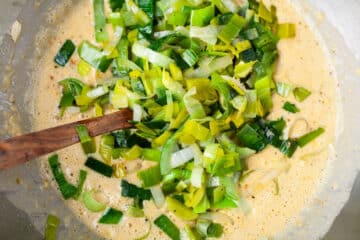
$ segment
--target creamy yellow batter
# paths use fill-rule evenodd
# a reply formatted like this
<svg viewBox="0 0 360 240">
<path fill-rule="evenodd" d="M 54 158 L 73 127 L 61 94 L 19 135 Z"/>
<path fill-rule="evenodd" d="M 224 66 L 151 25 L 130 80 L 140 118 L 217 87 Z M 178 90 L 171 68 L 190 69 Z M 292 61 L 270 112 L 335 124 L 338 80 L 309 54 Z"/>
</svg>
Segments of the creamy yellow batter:
<svg viewBox="0 0 360 240">
<path fill-rule="evenodd" d="M 326 128 L 326 133 L 306 147 L 299 149 L 291 159 L 286 159 L 275 149 L 270 147 L 248 160 L 249 168 L 256 171 L 243 181 L 240 187 L 252 211 L 246 217 L 240 209 L 224 211 L 234 221 L 222 220 L 226 228 L 222 239 L 258 239 L 262 237 L 270 237 L 285 230 L 291 223 L 295 222 L 299 213 L 314 195 L 325 174 L 329 152 L 329 146 L 334 140 L 336 121 L 336 86 L 324 52 L 317 39 L 303 19 L 287 0 L 266 0 L 265 4 L 274 4 L 278 11 L 279 22 L 291 22 L 297 24 L 297 35 L 295 39 L 283 40 L 279 43 L 280 59 L 275 77 L 276 81 L 288 83 L 294 86 L 304 87 L 312 91 L 312 95 L 305 101 L 296 105 L 302 110 L 296 114 L 288 114 L 282 108 L 284 101 L 296 102 L 292 95 L 286 99 L 279 96 L 274 96 L 274 109 L 270 116 L 272 120 L 283 116 L 290 126 L 295 125 L 293 131 L 288 131 L 292 136 L 301 135 L 318 127 Z M 44 55 L 34 76 L 37 80 L 34 94 L 35 98 L 34 130 L 38 130 L 93 116 L 93 110 L 84 114 L 66 115 L 60 119 L 58 107 L 61 91 L 58 82 L 64 78 L 71 77 L 82 79 L 85 83 L 92 84 L 96 82 L 95 77 L 91 76 L 84 79 L 77 72 L 78 57 L 76 53 L 65 68 L 54 66 L 53 57 L 66 39 L 71 39 L 78 45 L 81 41 L 94 39 L 92 15 L 92 6 L 90 0 L 85 0 L 73 8 L 58 26 L 57 34 L 49 40 L 49 47 Z M 166 210 L 156 208 L 152 201 L 145 202 L 145 213 L 148 219 L 124 217 L 119 225 L 103 225 L 96 223 L 103 213 L 92 213 L 85 208 L 81 202 L 68 200 L 68 205 L 80 219 L 101 236 L 111 239 L 134 239 L 146 233 L 150 222 Z M 98 190 L 101 201 L 125 212 L 132 200 L 120 197 L 120 180 L 115 178 L 109 179 L 89 170 L 85 188 Z M 84 164 L 86 158 L 79 144 L 58 152 L 65 173 L 69 181 L 77 182 L 79 169 L 85 169 Z M 156 227 L 152 227 L 149 239 L 164 239 L 168 238 Z M 41 166 L 44 177 L 47 181 L 52 177 L 48 167 L 47 161 L 42 161 Z M 180 229 L 185 223 L 168 213 L 167 213 Z M 139 162 L 134 162 L 132 168 L 143 167 L 149 163 Z M 127 177 L 132 183 L 137 181 L 136 174 L 131 174 Z M 274 180 L 278 180 L 279 192 L 277 195 Z M 301 119 L 306 119 L 307 123 Z"/>
</svg>

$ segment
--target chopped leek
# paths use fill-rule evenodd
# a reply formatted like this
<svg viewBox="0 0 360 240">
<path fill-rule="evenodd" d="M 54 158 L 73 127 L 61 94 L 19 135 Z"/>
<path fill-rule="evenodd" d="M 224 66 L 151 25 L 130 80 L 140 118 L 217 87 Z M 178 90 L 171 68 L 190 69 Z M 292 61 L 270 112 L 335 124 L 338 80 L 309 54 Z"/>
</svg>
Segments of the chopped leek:
<svg viewBox="0 0 360 240">
<path fill-rule="evenodd" d="M 76 47 L 72 41 L 70 40 L 66 40 L 64 44 L 62 46 L 59 51 L 56 55 L 54 59 L 55 63 L 56 63 L 61 66 L 64 67 L 70 59 L 74 52 L 76 48 Z"/>
<path fill-rule="evenodd" d="M 191 49 L 189 49 L 185 50 L 182 54 L 182 57 L 185 62 L 191 67 L 195 65 L 198 61 L 199 59 L 196 53 Z"/>
<path fill-rule="evenodd" d="M 269 11 L 263 3 L 264 2 L 260 2 L 259 5 L 258 13 L 260 18 L 264 19 L 266 21 L 271 23 L 273 20 L 271 12 Z"/>
<path fill-rule="evenodd" d="M 277 82 L 276 85 L 276 91 L 280 96 L 284 97 L 288 97 L 290 94 L 292 90 L 292 89 L 291 85 L 285 83 Z"/>
<path fill-rule="evenodd" d="M 314 140 L 324 133 L 325 133 L 325 129 L 321 128 L 319 128 L 303 136 L 298 139 L 297 140 L 297 144 L 301 147 L 303 147 L 310 143 L 310 142 Z"/>
<path fill-rule="evenodd" d="M 50 157 L 49 157 L 48 161 L 52 172 L 57 183 L 60 191 L 65 200 L 75 196 L 78 192 L 78 189 L 67 181 L 61 168 L 60 161 L 59 163 L 58 155 L 54 155 Z"/>
<path fill-rule="evenodd" d="M 279 24 L 278 29 L 278 30 L 277 34 L 280 39 L 292 38 L 296 36 L 296 25 L 294 24 L 289 23 L 285 23 L 283 24 Z"/>
<path fill-rule="evenodd" d="M 112 167 L 92 157 L 88 157 L 87 161 L 85 162 L 85 166 L 86 166 L 91 169 L 107 177 L 111 177 L 113 172 L 113 171 Z"/>
<path fill-rule="evenodd" d="M 94 23 L 95 29 L 95 37 L 97 42 L 106 42 L 109 40 L 109 36 L 106 30 L 106 20 L 105 11 L 104 0 L 94 0 L 93 3 L 94 13 L 94 17 L 95 25 Z"/>
<path fill-rule="evenodd" d="M 165 198 L 164 193 L 163 193 L 161 188 L 159 187 L 161 186 L 153 186 L 155 187 L 151 187 L 150 190 L 156 206 L 159 208 L 161 208 L 165 202 Z"/>
<path fill-rule="evenodd" d="M 92 212 L 99 212 L 103 211 L 106 207 L 106 204 L 101 203 L 94 198 L 93 195 L 93 191 L 85 191 L 82 196 L 82 200 L 86 208 Z"/>
<path fill-rule="evenodd" d="M 95 140 L 89 136 L 88 130 L 87 129 L 85 125 L 77 125 L 76 128 L 77 133 L 79 137 L 83 150 L 86 154 L 88 154 L 96 152 L 96 147 Z"/>
<path fill-rule="evenodd" d="M 187 148 L 183 149 L 176 152 L 172 154 L 171 159 L 171 166 L 172 168 L 176 168 L 183 165 L 189 161 L 194 158 L 194 154 L 192 146 Z"/>
<path fill-rule="evenodd" d="M 139 178 L 142 182 L 142 186 L 146 188 L 156 185 L 161 182 L 162 178 L 159 165 L 143 170 L 137 173 Z"/>
<path fill-rule="evenodd" d="M 206 116 L 205 110 L 204 109 L 200 102 L 196 99 L 195 100 L 194 96 L 197 92 L 195 87 L 193 88 L 192 88 L 185 94 L 184 99 L 184 103 L 187 111 L 191 117 L 191 118 L 198 119 L 205 118 Z"/>
<path fill-rule="evenodd" d="M 55 216 L 50 214 L 51 215 L 48 215 L 46 224 L 45 233 L 45 240 L 56 240 L 56 236 L 57 230 L 60 224 L 60 222 L 59 218 Z"/>
<path fill-rule="evenodd" d="M 125 0 L 127 8 L 133 15 L 134 13 L 135 18 L 140 25 L 143 26 L 147 25 L 151 20 L 149 16 L 140 8 L 139 7 L 133 0 Z"/>
<path fill-rule="evenodd" d="M 207 237 L 221 238 L 219 237 L 221 237 L 223 233 L 223 229 L 222 225 L 221 225 L 217 223 L 211 223 L 208 228 L 207 231 Z"/>
<path fill-rule="evenodd" d="M 239 78 L 244 78 L 251 73 L 252 70 L 254 65 L 257 62 L 252 61 L 251 62 L 245 63 L 241 62 L 237 65 L 235 67 L 234 74 L 235 72 L 235 77 L 241 79 Z"/>
<path fill-rule="evenodd" d="M 76 96 L 80 95 L 84 87 L 84 85 L 80 80 L 73 78 L 68 78 L 59 82 L 63 89 L 62 92 L 62 96 L 60 100 L 59 107 L 61 110 L 61 115 L 63 115 L 65 110 L 69 107 L 73 106 L 75 101 Z"/>
<path fill-rule="evenodd" d="M 112 156 L 112 152 L 114 148 L 115 141 L 114 136 L 110 135 L 103 135 L 102 137 L 101 135 L 100 142 L 99 153 L 104 161 L 110 164 Z"/>
<path fill-rule="evenodd" d="M 308 90 L 302 87 L 298 87 L 293 90 L 293 93 L 297 101 L 302 102 L 308 98 L 311 94 L 312 93 Z"/>
<path fill-rule="evenodd" d="M 237 133 L 237 135 L 239 139 L 245 146 L 255 150 L 258 151 L 260 151 L 265 148 L 266 144 L 265 140 L 251 125 L 247 124 Z"/>
<path fill-rule="evenodd" d="M 78 65 L 77 68 L 79 74 L 83 77 L 87 76 L 90 72 L 91 70 L 91 66 L 87 63 L 85 61 L 81 60 Z"/>
<path fill-rule="evenodd" d="M 109 208 L 101 218 L 99 219 L 99 223 L 104 224 L 118 224 L 120 221 L 123 215 L 124 214 L 120 211 L 113 208 Z"/>
<path fill-rule="evenodd" d="M 139 57 L 147 59 L 148 61 L 154 64 L 162 67 L 167 68 L 169 67 L 169 64 L 174 62 L 174 60 L 173 60 L 165 55 L 164 55 L 144 46 L 137 42 L 132 46 L 132 50 L 133 54 Z"/>
<path fill-rule="evenodd" d="M 285 102 L 284 106 L 283 104 L 283 109 L 291 113 L 296 113 L 300 112 L 300 108 L 299 110 L 296 105 L 289 102 Z"/>
<path fill-rule="evenodd" d="M 167 206 L 170 211 L 175 215 L 180 218 L 186 221 L 188 221 L 196 219 L 198 216 L 197 214 L 193 212 L 190 208 L 188 208 L 182 204 L 182 203 L 175 199 L 170 197 L 167 197 L 166 200 Z"/>
<path fill-rule="evenodd" d="M 122 154 L 122 157 L 127 160 L 134 160 L 140 158 L 142 154 L 142 149 L 138 145 L 134 145 L 132 148 L 126 151 Z"/>
<path fill-rule="evenodd" d="M 134 206 L 130 206 L 127 211 L 127 215 L 128 215 L 135 218 L 140 218 L 145 216 L 144 210 L 138 207 Z"/>
<path fill-rule="evenodd" d="M 102 72 L 105 72 L 111 64 L 112 60 L 107 58 L 107 56 L 98 48 L 87 41 L 83 41 L 80 45 L 78 49 L 78 52 L 81 59 L 88 64 Z"/>
<path fill-rule="evenodd" d="M 221 40 L 227 44 L 231 44 L 232 40 L 234 40 L 238 34 L 239 34 L 245 23 L 245 19 L 242 17 L 236 14 L 234 14 L 230 20 L 224 27 L 221 31 L 218 36 L 220 40 Z"/>
<path fill-rule="evenodd" d="M 212 4 L 208 6 L 203 8 L 197 9 L 193 9 L 191 12 L 190 22 L 191 26 L 199 26 L 199 27 L 208 25 L 209 24 L 211 19 L 214 18 L 215 12 L 215 8 Z"/>
<path fill-rule="evenodd" d="M 211 25 L 204 27 L 191 26 L 190 28 L 190 32 L 189 33 L 191 38 L 197 38 L 211 45 L 215 45 L 217 41 L 217 36 L 219 32 L 218 27 Z"/>
<path fill-rule="evenodd" d="M 109 0 L 109 3 L 112 10 L 114 12 L 121 9 L 122 8 L 125 1 L 126 0 Z"/>
<path fill-rule="evenodd" d="M 150 200 L 151 198 L 151 194 L 150 190 L 146 190 L 128 182 L 126 180 L 122 180 L 121 183 L 121 195 L 125 197 L 134 198 L 136 198 L 142 200 Z"/>
<path fill-rule="evenodd" d="M 87 177 L 87 172 L 83 170 L 80 170 L 78 184 L 77 188 L 77 192 L 74 196 L 74 199 L 78 199 L 81 195 L 83 190 L 83 187 Z"/>
<path fill-rule="evenodd" d="M 176 26 L 184 26 L 188 18 L 188 15 L 186 13 L 182 12 L 172 12 L 168 18 L 168 24 Z"/>
<path fill-rule="evenodd" d="M 180 232 L 177 226 L 165 215 L 160 215 L 159 217 L 154 220 L 154 224 L 158 227 L 167 235 L 173 240 L 180 240 Z"/>
<path fill-rule="evenodd" d="M 142 153 L 142 157 L 146 160 L 157 162 L 160 162 L 161 155 L 161 151 L 156 149 L 143 149 Z"/>
</svg>

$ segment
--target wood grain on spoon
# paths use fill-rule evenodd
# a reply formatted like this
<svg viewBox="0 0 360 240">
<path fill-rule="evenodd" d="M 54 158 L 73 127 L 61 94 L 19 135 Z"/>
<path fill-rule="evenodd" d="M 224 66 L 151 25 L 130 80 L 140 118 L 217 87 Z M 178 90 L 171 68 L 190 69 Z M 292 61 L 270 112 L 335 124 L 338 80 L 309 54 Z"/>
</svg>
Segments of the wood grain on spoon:
<svg viewBox="0 0 360 240">
<path fill-rule="evenodd" d="M 132 118 L 132 111 L 126 109 L 104 116 L 80 121 L 32 133 L 25 135 L 12 138 L 2 141 L 0 141 L 0 170 L 4 169 L 26 162 L 35 158 L 55 151 L 77 143 L 79 140 L 75 127 L 80 124 L 84 124 L 92 137 L 120 129 L 130 128 L 132 126 L 129 122 Z"/>
</svg>

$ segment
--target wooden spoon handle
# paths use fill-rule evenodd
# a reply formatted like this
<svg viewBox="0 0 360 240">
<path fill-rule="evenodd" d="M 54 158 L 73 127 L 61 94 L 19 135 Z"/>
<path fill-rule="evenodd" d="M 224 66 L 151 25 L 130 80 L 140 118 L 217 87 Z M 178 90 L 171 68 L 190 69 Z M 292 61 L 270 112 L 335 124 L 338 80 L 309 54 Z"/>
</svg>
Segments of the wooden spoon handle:
<svg viewBox="0 0 360 240">
<path fill-rule="evenodd" d="M 79 142 L 79 139 L 75 127 L 80 124 L 84 124 L 88 129 L 90 136 L 94 137 L 109 132 L 120 129 L 130 128 L 132 126 L 129 122 L 132 118 L 132 111 L 125 109 L 102 117 L 94 118 L 80 121 L 32 133 L 25 135 L 12 138 L 4 141 L 0 141 L 0 170 L 28 161 L 35 158 L 55 151 Z"/>
</svg>

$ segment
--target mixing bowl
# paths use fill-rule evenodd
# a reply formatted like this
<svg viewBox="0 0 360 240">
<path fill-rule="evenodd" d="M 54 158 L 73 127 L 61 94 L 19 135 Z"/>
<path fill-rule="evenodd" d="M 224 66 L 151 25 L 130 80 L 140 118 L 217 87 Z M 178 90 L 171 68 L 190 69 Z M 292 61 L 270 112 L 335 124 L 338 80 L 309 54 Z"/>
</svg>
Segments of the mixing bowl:
<svg viewBox="0 0 360 240">
<path fill-rule="evenodd" d="M 357 121 L 360 117 L 359 106 L 360 82 L 360 45 L 356 44 L 360 41 L 360 17 L 358 13 L 360 9 L 360 2 L 356 0 L 339 1 L 335 0 L 289 0 L 302 12 L 311 27 L 318 36 L 333 66 L 333 72 L 338 80 L 339 108 L 337 130 L 337 139 L 332 148 L 334 155 L 329 159 L 328 170 L 328 175 L 325 181 L 319 184 L 318 192 L 309 206 L 303 210 L 300 217 L 302 224 L 292 223 L 288 230 L 276 237 L 276 239 L 320 239 L 327 233 L 335 218 L 348 200 L 359 167 L 360 137 L 360 127 Z M 54 34 L 53 26 L 71 11 L 71 6 L 80 2 L 75 0 L 62 1 L 50 0 L 2 0 L 0 4 L 0 36 L 5 32 L 12 34 L 6 34 L 1 37 L 0 62 L 0 139 L 31 131 L 32 105 L 30 100 L 33 80 L 31 74 L 33 67 L 44 52 L 48 43 L 45 37 Z M 52 188 L 49 188 L 42 183 L 38 170 L 37 161 L 26 164 L 0 173 L 0 239 L 42 239 L 47 215 L 52 212 L 63 220 L 59 231 L 59 239 L 99 239 L 94 235 L 74 217 Z M 356 233 L 357 229 L 346 233 L 340 230 L 342 226 L 340 222 L 334 226 L 327 239 L 359 239 Z M 347 222 L 359 220 L 360 216 L 348 216 L 344 217 Z M 58 8 L 57 14 L 50 17 L 49 15 L 55 7 Z M 17 17 L 17 22 L 10 32 L 10 27 Z M 353 203 L 353 212 L 360 207 Z M 17 39 L 16 31 L 20 30 L 21 25 L 21 32 Z M 40 31 L 43 38 L 37 37 Z M 39 47 L 35 48 L 35 41 Z"/>
</svg>

